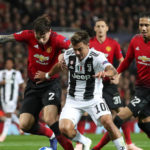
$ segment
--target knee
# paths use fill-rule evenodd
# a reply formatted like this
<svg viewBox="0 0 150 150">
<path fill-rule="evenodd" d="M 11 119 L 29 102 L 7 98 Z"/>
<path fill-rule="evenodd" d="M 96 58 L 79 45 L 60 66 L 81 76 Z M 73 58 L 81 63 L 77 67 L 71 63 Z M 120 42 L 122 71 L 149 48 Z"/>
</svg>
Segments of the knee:
<svg viewBox="0 0 150 150">
<path fill-rule="evenodd" d="M 20 115 L 19 122 L 20 129 L 24 130 L 22 131 L 27 131 L 31 129 L 32 125 L 33 125 L 35 120 L 34 119 L 33 117 L 26 117 L 25 115 L 22 115 L 21 117 Z"/>
<path fill-rule="evenodd" d="M 52 117 L 48 116 L 47 116 L 45 117 L 44 118 L 44 122 L 49 126 L 50 126 L 56 122 L 57 120 L 57 118 L 53 116 Z"/>
<path fill-rule="evenodd" d="M 24 122 L 24 120 L 20 120 L 19 126 L 21 127 L 19 128 L 25 132 L 31 129 L 32 125 L 30 122 L 25 120 Z"/>
<path fill-rule="evenodd" d="M 68 119 L 62 119 L 61 121 L 60 119 L 59 126 L 60 132 L 65 135 L 69 137 L 70 137 L 73 130 L 74 130 L 74 126 L 72 122 L 67 120 Z"/>
<path fill-rule="evenodd" d="M 101 124 L 107 129 L 110 129 L 112 124 L 113 124 L 113 121 L 111 116 L 109 115 L 105 115 L 106 116 L 102 116 L 101 120 Z"/>
</svg>

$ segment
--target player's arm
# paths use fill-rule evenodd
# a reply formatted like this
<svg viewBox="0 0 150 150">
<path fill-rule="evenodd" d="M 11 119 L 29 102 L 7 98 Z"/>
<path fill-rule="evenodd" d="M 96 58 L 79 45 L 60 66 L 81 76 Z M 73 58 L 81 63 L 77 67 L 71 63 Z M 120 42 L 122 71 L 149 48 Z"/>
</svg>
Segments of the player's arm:
<svg viewBox="0 0 150 150">
<path fill-rule="evenodd" d="M 12 34 L 8 35 L 0 35 L 0 44 L 2 44 L 6 42 L 15 41 L 14 35 Z"/>
<path fill-rule="evenodd" d="M 111 65 L 107 65 L 109 66 L 106 66 L 105 70 L 104 73 L 105 71 L 105 76 L 110 78 L 114 78 L 117 74 L 118 76 L 117 70 Z"/>
<path fill-rule="evenodd" d="M 56 74 L 62 71 L 63 71 L 60 63 L 56 63 L 58 64 L 55 64 L 49 72 L 47 72 L 37 71 L 35 75 L 34 79 L 38 81 L 36 83 L 38 84 L 43 82 L 47 80 L 50 80 L 51 77 Z"/>
<path fill-rule="evenodd" d="M 117 70 L 119 74 L 126 70 L 129 66 L 133 60 L 134 58 L 134 49 L 132 45 L 132 40 L 131 43 L 129 45 L 126 55 L 125 59 L 123 60 L 117 69 Z"/>
</svg>

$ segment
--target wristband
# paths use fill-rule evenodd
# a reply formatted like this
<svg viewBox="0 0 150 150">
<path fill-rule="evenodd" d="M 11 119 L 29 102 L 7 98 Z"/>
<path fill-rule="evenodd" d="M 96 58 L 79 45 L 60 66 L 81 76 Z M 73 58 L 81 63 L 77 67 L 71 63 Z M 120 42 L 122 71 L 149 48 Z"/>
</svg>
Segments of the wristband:
<svg viewBox="0 0 150 150">
<path fill-rule="evenodd" d="M 45 77 L 46 79 L 50 79 L 51 77 L 50 78 L 48 71 L 46 74 L 45 72 Z"/>
</svg>

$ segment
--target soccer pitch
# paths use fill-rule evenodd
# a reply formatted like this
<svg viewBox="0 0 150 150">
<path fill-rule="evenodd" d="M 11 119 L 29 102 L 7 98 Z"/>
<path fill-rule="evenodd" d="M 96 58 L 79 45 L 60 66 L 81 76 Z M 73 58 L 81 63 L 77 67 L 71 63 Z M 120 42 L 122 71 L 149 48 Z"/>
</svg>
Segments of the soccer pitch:
<svg viewBox="0 0 150 150">
<path fill-rule="evenodd" d="M 16 136 L 10 135 L 12 136 L 8 136 L 5 142 L 1 143 L 0 144 L 0 150 L 37 150 L 41 147 L 45 146 L 49 146 L 49 143 L 47 138 L 46 137 L 30 135 L 20 135 Z M 142 148 L 144 149 L 142 150 L 150 150 L 150 144 L 149 140 L 144 133 L 140 133 L 138 134 L 131 134 L 132 141 L 138 146 Z M 91 138 L 93 142 L 92 145 L 93 146 L 97 143 L 102 136 L 102 134 L 86 134 L 87 137 Z M 116 150 L 112 142 L 110 142 L 102 149 L 105 150 Z M 61 145 L 58 145 L 58 150 L 62 150 L 64 149 L 59 146 Z"/>
</svg>

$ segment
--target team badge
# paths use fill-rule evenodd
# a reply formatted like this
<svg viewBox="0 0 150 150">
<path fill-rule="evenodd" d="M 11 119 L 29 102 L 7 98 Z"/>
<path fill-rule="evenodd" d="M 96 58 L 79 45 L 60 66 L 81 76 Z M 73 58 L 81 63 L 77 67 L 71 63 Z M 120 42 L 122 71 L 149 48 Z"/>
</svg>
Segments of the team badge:
<svg viewBox="0 0 150 150">
<path fill-rule="evenodd" d="M 107 46 L 106 49 L 107 52 L 110 52 L 112 48 L 109 46 Z"/>
<path fill-rule="evenodd" d="M 47 53 L 51 53 L 52 49 L 52 47 L 48 47 L 46 51 Z"/>
</svg>

